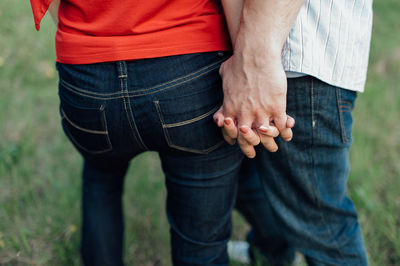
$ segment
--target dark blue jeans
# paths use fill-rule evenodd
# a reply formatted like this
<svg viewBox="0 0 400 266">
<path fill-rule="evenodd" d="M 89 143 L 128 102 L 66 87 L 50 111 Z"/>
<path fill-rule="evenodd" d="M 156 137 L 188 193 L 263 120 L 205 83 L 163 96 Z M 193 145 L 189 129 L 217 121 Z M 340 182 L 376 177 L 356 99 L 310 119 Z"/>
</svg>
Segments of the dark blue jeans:
<svg viewBox="0 0 400 266">
<path fill-rule="evenodd" d="M 293 140 L 289 143 L 277 138 L 279 149 L 277 153 L 270 153 L 259 146 L 255 160 L 245 160 L 242 168 L 236 207 L 241 211 L 253 227 L 253 231 L 248 235 L 249 241 L 267 257 L 271 265 L 285 265 L 293 259 L 295 249 L 304 254 L 309 265 L 367 265 L 367 260 L 356 212 L 353 204 L 346 194 L 346 183 L 349 172 L 349 151 L 352 140 L 351 132 L 352 126 L 352 111 L 357 93 L 328 85 L 314 77 L 306 76 L 288 80 L 287 111 L 296 121 Z"/>
<path fill-rule="evenodd" d="M 167 194 L 167 214 L 171 229 L 172 258 L 174 265 L 228 265 L 226 245 L 231 233 L 231 212 L 236 198 L 238 173 L 243 157 L 238 147 L 225 144 L 219 128 L 214 124 L 212 117 L 221 104 L 223 96 L 220 77 L 218 72 L 220 64 L 230 55 L 219 52 L 213 52 L 131 61 L 123 61 L 84 65 L 57 64 L 60 78 L 59 90 L 62 125 L 67 136 L 84 158 L 83 181 L 83 208 L 82 255 L 85 265 L 123 265 L 123 216 L 121 199 L 125 174 L 130 160 L 140 153 L 150 150 L 159 152 L 166 178 Z"/>
</svg>

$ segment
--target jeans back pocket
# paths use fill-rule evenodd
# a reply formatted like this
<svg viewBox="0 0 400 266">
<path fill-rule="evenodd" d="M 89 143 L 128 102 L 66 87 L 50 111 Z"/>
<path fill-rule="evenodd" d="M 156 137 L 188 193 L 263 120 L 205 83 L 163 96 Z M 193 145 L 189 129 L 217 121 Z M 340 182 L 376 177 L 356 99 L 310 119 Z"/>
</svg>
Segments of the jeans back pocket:
<svg viewBox="0 0 400 266">
<path fill-rule="evenodd" d="M 103 106 L 96 108 L 87 108 L 75 106 L 61 99 L 60 110 L 63 130 L 67 136 L 79 151 L 91 154 L 98 154 L 110 151 L 112 147 L 108 134 L 104 110 Z"/>
<path fill-rule="evenodd" d="M 154 101 L 164 133 L 167 142 L 169 147 L 180 150 L 200 154 L 206 154 L 221 146 L 224 142 L 221 131 L 213 121 L 213 115 L 220 107 L 222 99 L 222 92 L 220 86 L 212 86 L 204 90 L 194 90 L 192 94 L 175 97 L 171 99 L 163 99 Z"/>
</svg>

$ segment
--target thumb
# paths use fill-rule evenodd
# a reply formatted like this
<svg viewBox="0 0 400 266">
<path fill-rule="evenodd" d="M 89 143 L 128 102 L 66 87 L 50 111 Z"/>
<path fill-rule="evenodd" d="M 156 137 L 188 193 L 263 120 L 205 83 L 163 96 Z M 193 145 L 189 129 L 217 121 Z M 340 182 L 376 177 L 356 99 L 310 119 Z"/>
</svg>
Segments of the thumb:
<svg viewBox="0 0 400 266">
<path fill-rule="evenodd" d="M 287 118 L 287 117 L 286 113 L 282 113 L 278 116 L 275 116 L 273 120 L 275 125 L 279 131 L 281 131 L 286 128 Z"/>
<path fill-rule="evenodd" d="M 293 128 L 295 124 L 295 119 L 289 115 L 287 115 L 287 119 L 286 126 L 288 128 Z"/>
<path fill-rule="evenodd" d="M 218 127 L 222 127 L 224 124 L 224 120 L 225 118 L 223 114 L 223 110 L 222 105 L 218 110 L 213 116 L 214 121 L 217 125 Z"/>
</svg>

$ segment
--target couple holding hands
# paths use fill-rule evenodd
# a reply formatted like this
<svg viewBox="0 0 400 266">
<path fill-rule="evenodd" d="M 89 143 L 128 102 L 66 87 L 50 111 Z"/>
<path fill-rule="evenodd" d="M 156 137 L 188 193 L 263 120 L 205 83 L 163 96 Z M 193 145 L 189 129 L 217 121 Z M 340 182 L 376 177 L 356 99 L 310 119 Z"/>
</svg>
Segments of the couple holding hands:
<svg viewBox="0 0 400 266">
<path fill-rule="evenodd" d="M 124 179 L 130 160 L 140 153 L 150 150 L 159 153 L 166 179 L 167 193 L 167 214 L 171 230 L 171 250 L 173 265 L 228 265 L 227 244 L 231 234 L 231 211 L 236 207 L 252 226 L 247 240 L 264 255 L 267 265 L 289 265 L 293 260 L 295 250 L 303 253 L 309 265 L 368 265 L 360 228 L 353 202 L 346 196 L 346 182 L 349 171 L 349 151 L 351 143 L 352 111 L 357 92 L 362 92 L 365 84 L 372 19 L 372 0 L 335 1 L 301 0 L 181 0 L 125 1 L 30 0 L 37 30 L 48 8 L 57 23 L 56 46 L 59 81 L 60 111 L 64 132 L 84 158 L 82 210 L 82 257 L 85 265 L 123 265 L 123 223 L 122 196 Z"/>
</svg>

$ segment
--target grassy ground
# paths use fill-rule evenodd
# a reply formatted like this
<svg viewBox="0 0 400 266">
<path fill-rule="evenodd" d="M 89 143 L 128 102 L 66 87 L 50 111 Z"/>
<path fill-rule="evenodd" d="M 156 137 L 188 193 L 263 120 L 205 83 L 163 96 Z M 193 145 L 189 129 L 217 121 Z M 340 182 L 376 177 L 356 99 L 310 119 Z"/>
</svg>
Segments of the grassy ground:
<svg viewBox="0 0 400 266">
<path fill-rule="evenodd" d="M 54 68 L 54 44 L 53 37 L 55 28 L 47 17 L 39 33 L 35 32 L 28 2 L 20 0 L 0 0 L 0 7 L 0 265 L 79 265 L 80 189 L 80 159 L 62 133 L 59 124 L 56 74 Z M 400 265 L 400 125 L 399 121 L 400 109 L 400 35 L 398 31 L 400 27 L 400 2 L 396 0 L 374 0 L 375 16 L 369 75 L 366 92 L 359 96 L 355 112 L 354 143 L 351 154 L 352 168 L 349 184 L 349 191 L 358 209 L 371 265 Z M 155 153 L 146 153 L 133 161 L 128 174 L 124 199 L 126 218 L 126 243 L 125 260 L 128 265 L 170 265 L 168 237 L 168 228 L 164 212 L 165 189 L 158 158 Z M 236 213 L 234 238 L 243 238 L 248 227 Z"/>
</svg>

